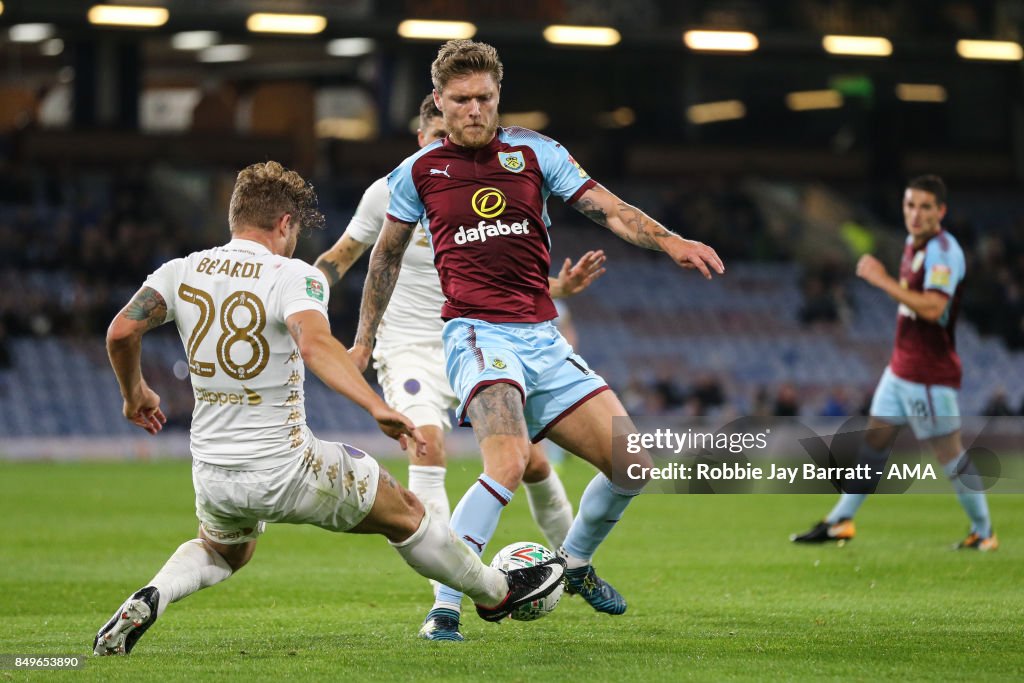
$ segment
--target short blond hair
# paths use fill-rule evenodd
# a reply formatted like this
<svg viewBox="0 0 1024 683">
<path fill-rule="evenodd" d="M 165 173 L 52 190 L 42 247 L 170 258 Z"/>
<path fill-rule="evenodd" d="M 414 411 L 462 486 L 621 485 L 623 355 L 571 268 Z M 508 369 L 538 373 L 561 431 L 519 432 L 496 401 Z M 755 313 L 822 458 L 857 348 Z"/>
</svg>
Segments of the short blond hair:
<svg viewBox="0 0 1024 683">
<path fill-rule="evenodd" d="M 450 80 L 454 78 L 484 72 L 492 75 L 497 85 L 501 84 L 503 73 L 503 67 L 495 47 L 485 43 L 462 39 L 451 40 L 442 45 L 431 67 L 431 78 L 435 89 L 440 93 Z"/>
<path fill-rule="evenodd" d="M 232 194 L 229 207 L 229 226 L 233 232 L 247 226 L 252 226 L 267 230 L 271 229 L 283 213 L 290 213 L 299 223 L 302 229 L 315 229 L 324 227 L 325 219 L 318 209 L 318 199 L 313 186 L 298 173 L 284 168 L 279 162 L 270 161 L 251 165 L 239 172 Z"/>
</svg>

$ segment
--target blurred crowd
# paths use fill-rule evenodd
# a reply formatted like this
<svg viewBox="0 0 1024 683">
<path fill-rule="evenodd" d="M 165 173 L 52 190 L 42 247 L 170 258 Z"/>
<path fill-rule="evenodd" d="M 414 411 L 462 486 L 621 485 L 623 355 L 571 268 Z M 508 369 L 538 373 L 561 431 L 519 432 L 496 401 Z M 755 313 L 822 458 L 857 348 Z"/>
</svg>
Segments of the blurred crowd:
<svg viewBox="0 0 1024 683">
<path fill-rule="evenodd" d="M 226 196 L 208 199 L 219 208 L 203 207 L 206 224 L 182 219 L 182 213 L 167 210 L 167 192 L 153 184 L 151 176 L 130 168 L 105 175 L 73 177 L 59 182 L 25 174 L 7 177 L 0 194 L 0 369 L 11 364 L 7 338 L 54 335 L 77 337 L 101 335 L 112 318 L 152 269 L 169 259 L 226 239 Z M 758 415 L 857 414 L 865 410 L 870 387 L 811 388 L 786 385 L 731 391 L 721 379 L 710 373 L 684 377 L 667 372 L 654 377 L 636 378 L 620 389 L 627 407 L 637 413 L 697 415 L 732 411 Z M 724 259 L 749 261 L 791 259 L 791 242 L 764 219 L 755 201 L 735 184 L 706 179 L 680 180 L 650 191 L 651 210 L 679 232 L 714 245 Z M 1017 211 L 993 229 L 979 230 L 963 211 L 951 212 L 946 224 L 962 243 L 968 260 L 968 282 L 962 309 L 982 333 L 1001 336 L 1011 348 L 1024 348 L 1024 212 Z M 804 264 L 800 301 L 794 303 L 793 317 L 807 326 L 827 326 L 847 320 L 853 306 L 846 290 L 853 276 L 849 261 L 828 256 Z M 331 298 L 332 321 L 339 338 L 349 339 L 357 317 L 362 274 L 355 272 L 344 285 L 352 290 Z M 331 232 L 306 243 L 301 255 L 310 260 L 342 231 L 334 211 Z M 1024 406 L 1009 406 L 1004 394 L 1002 404 L 995 395 L 988 414 L 1020 414 Z M 357 197 L 340 194 L 325 199 L 344 204 Z M 610 237 L 595 230 L 595 249 Z M 564 207 L 552 212 L 556 221 L 565 219 Z M 207 228 L 210 221 L 217 225 L 215 239 Z"/>
</svg>

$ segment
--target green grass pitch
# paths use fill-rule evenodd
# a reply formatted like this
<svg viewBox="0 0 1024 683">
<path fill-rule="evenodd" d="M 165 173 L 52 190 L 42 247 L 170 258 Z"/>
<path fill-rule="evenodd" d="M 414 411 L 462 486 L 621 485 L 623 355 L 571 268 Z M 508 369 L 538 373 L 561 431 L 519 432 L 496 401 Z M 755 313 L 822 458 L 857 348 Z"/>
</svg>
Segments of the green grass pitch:
<svg viewBox="0 0 1024 683">
<path fill-rule="evenodd" d="M 832 496 L 722 496 L 650 495 L 637 500 L 596 558 L 596 567 L 629 599 L 629 611 L 622 617 L 599 616 L 578 598 L 565 599 L 553 615 L 534 623 L 484 624 L 470 609 L 464 620 L 465 644 L 427 643 L 414 637 L 431 598 L 427 582 L 410 571 L 382 538 L 332 534 L 309 527 L 271 526 L 249 566 L 228 581 L 171 606 L 128 658 L 90 658 L 82 672 L 0 672 L 0 680 L 47 677 L 78 681 L 209 680 L 402 680 L 587 681 L 832 679 L 837 680 L 1020 680 L 1024 675 L 1021 616 L 1024 612 L 1024 495 L 991 496 L 990 503 L 1003 548 L 990 555 L 950 551 L 967 526 L 953 495 L 879 496 L 867 502 L 858 518 L 859 537 L 844 547 L 797 547 L 786 541 L 790 532 L 802 530 L 829 508 Z M 124 597 L 150 578 L 179 543 L 195 535 L 189 467 L 183 461 L 147 463 L 0 464 L 0 654 L 68 655 L 88 653 L 93 635 Z M 506 511 L 489 553 L 516 540 L 540 540 L 521 493 Z M 453 504 L 479 470 L 475 460 L 460 460 L 451 467 L 448 485 Z M 573 460 L 563 476 L 575 505 L 591 473 L 588 467 Z M 390 469 L 404 481 L 404 465 L 390 462 Z"/>
</svg>

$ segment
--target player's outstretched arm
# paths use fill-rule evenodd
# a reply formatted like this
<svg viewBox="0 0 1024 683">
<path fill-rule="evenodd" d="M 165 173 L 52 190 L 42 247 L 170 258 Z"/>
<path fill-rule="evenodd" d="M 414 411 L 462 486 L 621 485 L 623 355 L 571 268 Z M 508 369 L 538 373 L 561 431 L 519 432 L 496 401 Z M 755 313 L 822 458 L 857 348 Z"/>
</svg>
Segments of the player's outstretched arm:
<svg viewBox="0 0 1024 683">
<path fill-rule="evenodd" d="M 319 311 L 305 310 L 290 315 L 285 321 L 288 329 L 297 346 L 304 363 L 314 373 L 330 388 L 358 405 L 374 417 L 382 431 L 392 438 L 399 439 L 405 448 L 405 436 L 413 437 L 417 445 L 417 450 L 425 449 L 426 443 L 409 419 L 388 407 L 381 397 L 372 389 L 350 358 L 346 349 L 331 333 L 329 323 Z"/>
<path fill-rule="evenodd" d="M 106 339 L 106 348 L 111 365 L 117 378 L 124 401 L 123 412 L 126 419 L 152 434 L 159 432 L 167 421 L 160 407 L 160 397 L 148 386 L 142 374 L 141 363 L 142 335 L 165 322 L 167 314 L 167 305 L 160 293 L 149 287 L 143 286 L 132 299 L 115 317 L 108 328 Z"/>
<path fill-rule="evenodd" d="M 623 240 L 644 248 L 666 252 L 680 267 L 697 269 L 708 279 L 712 278 L 711 271 L 724 274 L 724 266 L 714 249 L 700 242 L 686 239 L 669 230 L 639 209 L 623 201 L 601 185 L 596 185 L 582 194 L 572 207 L 596 223 L 610 230 Z"/>
<path fill-rule="evenodd" d="M 949 300 L 947 295 L 939 291 L 931 290 L 922 292 L 909 290 L 901 286 L 899 282 L 888 274 L 883 264 L 874 256 L 866 254 L 859 258 L 856 268 L 856 274 L 870 284 L 881 290 L 900 303 L 908 307 L 920 318 L 929 322 L 935 322 L 940 319 L 947 307 Z"/>
<path fill-rule="evenodd" d="M 404 253 L 410 241 L 414 225 L 385 219 L 382 231 L 371 253 L 370 264 L 363 290 L 359 322 L 352 352 L 352 356 L 360 370 L 364 370 L 368 362 L 370 353 L 375 342 L 377 330 L 398 278 Z"/>
<path fill-rule="evenodd" d="M 371 245 L 354 239 L 346 231 L 332 247 L 318 257 L 314 265 L 326 275 L 328 287 L 333 287 L 340 281 L 350 268 Z"/>
<path fill-rule="evenodd" d="M 598 278 L 606 272 L 603 266 L 606 260 L 606 256 L 602 250 L 587 251 L 574 265 L 570 258 L 566 258 L 557 278 L 549 278 L 549 285 L 550 293 L 553 298 L 565 298 L 576 294 L 586 289 Z"/>
</svg>

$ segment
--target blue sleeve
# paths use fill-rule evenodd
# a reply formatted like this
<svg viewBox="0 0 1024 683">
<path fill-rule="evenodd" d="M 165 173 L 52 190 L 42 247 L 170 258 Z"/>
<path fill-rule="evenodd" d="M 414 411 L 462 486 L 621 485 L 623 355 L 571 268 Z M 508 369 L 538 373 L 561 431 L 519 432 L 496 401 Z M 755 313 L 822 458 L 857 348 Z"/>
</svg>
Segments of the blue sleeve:
<svg viewBox="0 0 1024 683">
<path fill-rule="evenodd" d="M 414 224 L 420 220 L 424 212 L 424 207 L 413 179 L 412 174 L 413 163 L 416 157 L 407 160 L 387 176 L 387 183 L 390 194 L 390 199 L 387 210 L 387 215 L 402 222 Z"/>
<path fill-rule="evenodd" d="M 532 146 L 538 158 L 545 181 L 545 187 L 550 193 L 560 197 L 565 201 L 570 201 L 587 183 L 594 184 L 589 175 L 569 153 L 565 147 L 553 140 L 545 139 Z"/>
<path fill-rule="evenodd" d="M 926 247 L 924 291 L 934 290 L 943 292 L 948 296 L 952 297 L 965 275 L 965 262 L 962 251 L 956 243 L 950 243 L 944 250 L 939 239 L 932 239 Z"/>
</svg>

